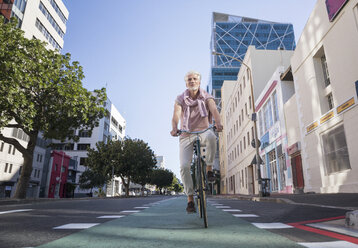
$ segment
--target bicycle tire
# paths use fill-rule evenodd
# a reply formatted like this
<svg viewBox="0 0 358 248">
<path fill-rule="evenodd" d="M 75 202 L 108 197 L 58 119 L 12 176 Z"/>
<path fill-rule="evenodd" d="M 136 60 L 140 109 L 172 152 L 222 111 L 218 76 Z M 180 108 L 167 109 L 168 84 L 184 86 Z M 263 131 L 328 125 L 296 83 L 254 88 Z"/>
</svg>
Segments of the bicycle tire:
<svg viewBox="0 0 358 248">
<path fill-rule="evenodd" d="M 205 177 L 204 166 L 201 166 L 201 180 L 200 185 L 201 183 L 201 188 L 200 192 L 201 194 L 200 198 L 201 204 L 201 210 L 202 216 L 204 223 L 204 227 L 207 228 L 208 226 L 207 210 L 206 197 Z"/>
</svg>

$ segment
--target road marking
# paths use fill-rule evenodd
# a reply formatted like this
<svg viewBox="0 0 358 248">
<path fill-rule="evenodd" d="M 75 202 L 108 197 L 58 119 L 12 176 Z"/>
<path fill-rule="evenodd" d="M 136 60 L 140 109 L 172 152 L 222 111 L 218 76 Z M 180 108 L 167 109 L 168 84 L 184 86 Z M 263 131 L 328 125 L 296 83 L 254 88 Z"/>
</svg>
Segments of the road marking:
<svg viewBox="0 0 358 248">
<path fill-rule="evenodd" d="M 342 226 L 335 226 L 331 225 L 328 223 L 320 223 L 306 224 L 309 226 L 321 229 L 332 231 L 337 233 L 341 233 L 342 234 L 351 236 L 356 237 L 358 238 L 358 234 L 357 230 L 349 228 L 344 227 L 344 221 Z"/>
<path fill-rule="evenodd" d="M 233 214 L 233 216 L 238 217 L 260 217 L 258 215 L 252 214 Z"/>
<path fill-rule="evenodd" d="M 289 228 L 293 228 L 293 226 L 288 225 L 281 223 L 250 223 L 257 227 L 261 229 L 280 229 Z"/>
<path fill-rule="evenodd" d="M 136 213 L 141 211 L 139 210 L 125 210 L 123 211 L 119 212 L 121 213 Z"/>
<path fill-rule="evenodd" d="M 11 213 L 19 212 L 30 211 L 34 209 L 19 209 L 17 210 L 12 210 L 0 212 L 0 214 L 4 214 Z"/>
<path fill-rule="evenodd" d="M 104 216 L 100 216 L 96 218 L 117 218 L 126 217 L 123 215 L 106 215 Z"/>
<path fill-rule="evenodd" d="M 235 209 L 222 209 L 223 211 L 228 212 L 240 212 L 243 210 Z"/>
<path fill-rule="evenodd" d="M 135 207 L 135 209 L 146 209 L 150 207 L 148 207 L 142 206 L 144 207 Z"/>
<path fill-rule="evenodd" d="M 330 221 L 334 220 L 343 219 L 346 217 L 344 216 L 337 216 L 339 217 L 334 217 L 322 219 L 305 221 L 293 223 L 288 223 L 288 225 L 290 225 L 296 228 L 315 233 L 337 239 L 349 242 L 356 244 L 358 244 L 358 238 L 341 234 L 335 232 L 324 230 L 319 229 L 308 226 L 306 225 L 314 223 Z"/>
<path fill-rule="evenodd" d="M 86 229 L 97 225 L 101 223 L 69 223 L 71 224 L 62 225 L 62 226 L 55 227 L 52 229 Z"/>
<path fill-rule="evenodd" d="M 223 209 L 228 209 L 232 207 L 228 206 L 216 206 L 216 208 Z"/>
<path fill-rule="evenodd" d="M 349 242 L 343 241 L 333 241 L 329 242 L 321 242 L 303 243 L 297 243 L 305 247 L 312 248 L 358 248 L 358 245 Z"/>
<path fill-rule="evenodd" d="M 224 204 L 220 204 L 215 203 L 210 205 L 214 206 L 222 206 Z"/>
</svg>

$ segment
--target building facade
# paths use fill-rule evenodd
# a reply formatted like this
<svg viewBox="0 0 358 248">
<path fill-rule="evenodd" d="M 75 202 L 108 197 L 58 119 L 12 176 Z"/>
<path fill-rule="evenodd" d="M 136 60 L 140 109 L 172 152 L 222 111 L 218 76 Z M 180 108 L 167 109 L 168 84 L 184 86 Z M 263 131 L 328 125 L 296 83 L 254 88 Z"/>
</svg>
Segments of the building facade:
<svg viewBox="0 0 358 248">
<path fill-rule="evenodd" d="M 275 71 L 260 95 L 256 100 L 255 105 L 258 118 L 257 125 L 259 139 L 261 143 L 260 150 L 260 156 L 263 160 L 263 164 L 261 173 L 263 178 L 268 178 L 270 182 L 270 192 L 283 193 L 293 193 L 293 185 L 291 163 L 287 150 L 288 146 L 286 122 L 285 123 L 286 118 L 284 109 L 284 105 L 294 94 L 294 85 L 292 80 L 287 76 L 282 78 L 282 75 L 288 75 L 290 70 L 285 74 L 285 66 L 280 66 Z"/>
<path fill-rule="evenodd" d="M 358 83 L 358 72 L 357 68 L 358 60 L 358 0 L 344 0 L 340 1 L 324 0 L 318 0 L 309 18 L 297 45 L 296 50 L 291 60 L 295 89 L 299 124 L 302 161 L 304 180 L 304 192 L 313 192 L 329 193 L 342 192 L 358 192 L 358 155 L 357 151 L 358 125 L 358 110 L 357 105 Z"/>
<path fill-rule="evenodd" d="M 231 56 L 240 60 L 244 59 L 247 50 L 249 46 L 253 46 L 259 49 L 268 50 L 276 50 L 280 48 L 286 50 L 295 50 L 295 38 L 292 24 L 284 23 L 279 23 L 240 16 L 236 16 L 214 12 L 212 18 L 211 50 Z M 219 56 L 213 55 L 211 63 L 211 79 L 206 90 L 215 97 L 218 106 L 220 109 L 221 89 L 224 80 L 236 80 L 241 64 L 233 59 L 223 56 Z"/>
<path fill-rule="evenodd" d="M 243 61 L 251 70 L 244 66 L 241 67 L 237 77 L 237 81 L 225 81 L 223 85 L 229 84 L 224 90 L 222 101 L 223 105 L 221 113 L 224 125 L 223 133 L 220 136 L 219 144 L 221 175 L 221 188 L 227 190 L 220 193 L 237 194 L 259 194 L 258 183 L 258 169 L 253 160 L 255 156 L 255 150 L 251 145 L 255 133 L 254 124 L 251 118 L 253 111 L 252 98 L 257 99 L 278 66 L 288 65 L 293 51 L 281 50 L 263 50 L 257 49 L 253 46 L 250 46 Z M 251 82 L 253 87 L 251 94 Z M 222 156 L 226 156 L 225 160 Z M 261 167 L 261 171 L 265 168 Z M 222 171 L 223 167 L 226 171 Z"/>
</svg>

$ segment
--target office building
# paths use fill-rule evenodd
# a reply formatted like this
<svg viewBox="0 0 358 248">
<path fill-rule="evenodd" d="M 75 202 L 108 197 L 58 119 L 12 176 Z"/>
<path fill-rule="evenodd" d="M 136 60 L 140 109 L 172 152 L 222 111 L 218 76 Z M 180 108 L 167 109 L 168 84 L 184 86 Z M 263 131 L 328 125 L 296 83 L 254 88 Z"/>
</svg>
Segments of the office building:
<svg viewBox="0 0 358 248">
<path fill-rule="evenodd" d="M 295 38 L 292 24 L 286 23 L 279 23 L 240 16 L 236 16 L 214 12 L 212 18 L 211 50 L 231 56 L 240 60 L 244 59 L 247 50 L 249 46 L 253 46 L 257 49 L 268 50 L 275 50 L 279 49 L 286 50 L 295 50 Z M 237 61 L 228 57 L 213 55 L 211 63 L 211 77 L 206 90 L 213 95 L 220 110 L 221 108 L 220 100 L 221 98 L 221 89 L 224 80 L 236 80 L 241 64 Z"/>
</svg>

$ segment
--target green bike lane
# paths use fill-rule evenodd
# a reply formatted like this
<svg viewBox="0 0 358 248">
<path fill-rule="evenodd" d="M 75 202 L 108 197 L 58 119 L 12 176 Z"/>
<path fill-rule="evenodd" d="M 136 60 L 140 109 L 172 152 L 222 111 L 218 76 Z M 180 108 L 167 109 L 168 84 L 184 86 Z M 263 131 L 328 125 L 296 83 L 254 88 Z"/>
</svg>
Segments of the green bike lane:
<svg viewBox="0 0 358 248">
<path fill-rule="evenodd" d="M 169 248 L 176 247 L 199 247 L 212 248 L 223 247 L 227 248 L 234 247 L 243 247 L 247 248 L 260 247 L 274 248 L 281 247 L 303 247 L 286 238 L 256 227 L 242 219 L 235 217 L 231 214 L 216 208 L 208 204 L 208 211 L 209 228 L 203 228 L 203 220 L 198 217 L 198 214 L 189 214 L 185 213 L 186 201 L 185 197 L 177 197 L 163 201 L 149 208 L 122 218 L 112 220 L 43 245 L 37 247 L 48 248 L 83 247 L 90 248 L 94 247 L 113 248 L 117 247 L 124 248 L 149 248 L 153 247 L 157 248 L 162 247 Z"/>
</svg>

